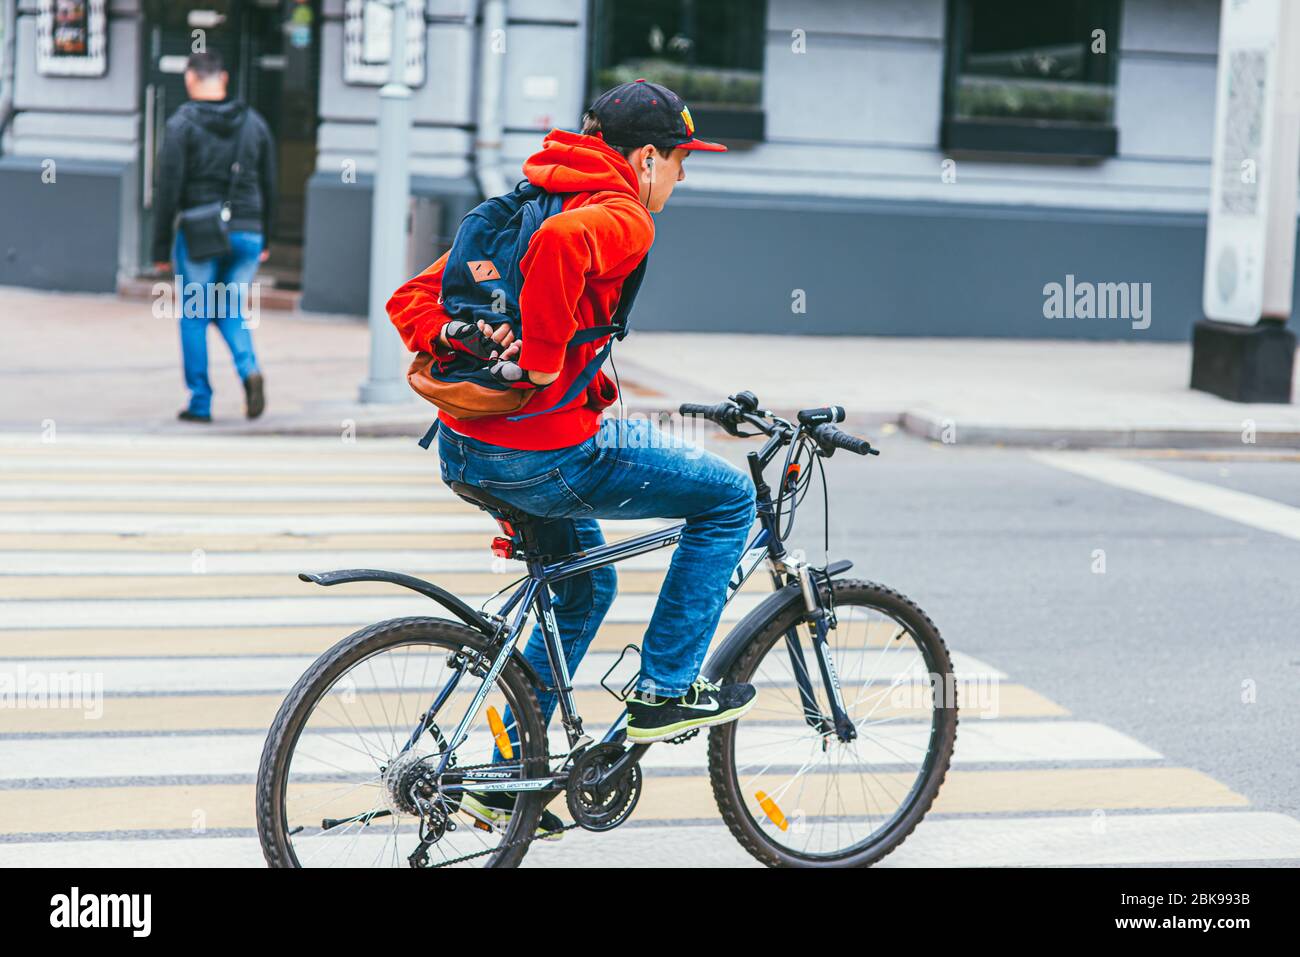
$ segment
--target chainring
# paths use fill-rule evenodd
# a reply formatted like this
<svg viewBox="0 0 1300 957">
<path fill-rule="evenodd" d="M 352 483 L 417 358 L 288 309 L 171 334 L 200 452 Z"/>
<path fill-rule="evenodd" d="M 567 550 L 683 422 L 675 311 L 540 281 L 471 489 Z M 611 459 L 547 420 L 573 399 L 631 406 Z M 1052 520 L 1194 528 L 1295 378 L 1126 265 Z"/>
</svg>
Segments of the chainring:
<svg viewBox="0 0 1300 957">
<path fill-rule="evenodd" d="M 634 810 L 642 791 L 642 775 L 639 764 L 634 764 L 619 776 L 597 785 L 596 783 L 625 753 L 624 747 L 611 742 L 595 745 L 582 752 L 575 760 L 570 772 L 566 795 L 566 803 L 575 823 L 587 830 L 599 832 L 609 830 L 624 822 Z"/>
</svg>

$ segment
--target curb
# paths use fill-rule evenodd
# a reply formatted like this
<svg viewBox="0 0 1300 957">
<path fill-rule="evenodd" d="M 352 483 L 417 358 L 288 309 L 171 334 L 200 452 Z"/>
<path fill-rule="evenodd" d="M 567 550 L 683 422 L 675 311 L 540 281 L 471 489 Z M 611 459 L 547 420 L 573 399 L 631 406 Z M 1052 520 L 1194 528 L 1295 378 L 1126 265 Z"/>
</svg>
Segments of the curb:
<svg viewBox="0 0 1300 957">
<path fill-rule="evenodd" d="M 1300 449 L 1300 431 L 1257 430 L 1253 442 L 1245 442 L 1240 428 L 1218 428 L 1211 426 L 1180 427 L 1175 425 L 1103 427 L 1016 426 L 994 423 L 967 422 L 926 412 L 904 412 L 901 417 L 900 426 L 910 434 L 944 444 L 951 444 L 1061 449 L 1104 449 L 1108 448 L 1151 449 L 1257 448 Z M 945 438 L 945 431 L 955 437 Z"/>
<path fill-rule="evenodd" d="M 1259 428 L 1252 443 L 1244 441 L 1239 427 L 1161 425 L 1102 427 L 1027 426 L 965 420 L 928 411 L 849 410 L 844 429 L 865 435 L 886 425 L 940 445 L 1053 449 L 1269 449 L 1300 450 L 1300 430 Z M 205 426 L 179 425 L 169 420 L 129 425 L 127 431 L 160 436 L 174 435 L 339 437 L 350 422 L 356 437 L 419 439 L 436 417 L 436 409 L 411 405 L 385 412 L 370 408 L 338 408 L 327 412 L 299 413 L 279 422 L 272 418 L 255 421 L 235 420 Z M 666 396 L 634 395 L 623 407 L 629 416 L 680 418 L 676 410 L 681 403 Z M 122 433 L 123 423 L 78 428 L 79 432 Z M 770 411 L 791 421 L 798 410 L 778 405 Z M 27 425 L 7 431 L 27 431 Z"/>
</svg>

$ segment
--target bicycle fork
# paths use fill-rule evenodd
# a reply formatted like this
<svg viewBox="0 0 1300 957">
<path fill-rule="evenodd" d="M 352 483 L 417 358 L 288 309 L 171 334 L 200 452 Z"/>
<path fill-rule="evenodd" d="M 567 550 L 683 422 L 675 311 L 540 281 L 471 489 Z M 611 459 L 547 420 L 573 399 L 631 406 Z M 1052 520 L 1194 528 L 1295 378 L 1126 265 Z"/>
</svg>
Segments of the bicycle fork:
<svg viewBox="0 0 1300 957">
<path fill-rule="evenodd" d="M 805 618 L 787 631 L 785 640 L 806 723 L 825 738 L 833 732 L 841 742 L 849 742 L 857 738 L 857 729 L 845 710 L 839 677 L 834 665 L 827 638 L 828 632 L 835 623 L 833 610 L 824 602 L 814 577 L 814 571 L 806 562 L 786 563 L 786 568 L 799 584 L 805 608 Z M 809 624 L 817 665 L 830 708 L 830 717 L 825 716 L 817 702 L 799 631 L 799 624 Z"/>
</svg>

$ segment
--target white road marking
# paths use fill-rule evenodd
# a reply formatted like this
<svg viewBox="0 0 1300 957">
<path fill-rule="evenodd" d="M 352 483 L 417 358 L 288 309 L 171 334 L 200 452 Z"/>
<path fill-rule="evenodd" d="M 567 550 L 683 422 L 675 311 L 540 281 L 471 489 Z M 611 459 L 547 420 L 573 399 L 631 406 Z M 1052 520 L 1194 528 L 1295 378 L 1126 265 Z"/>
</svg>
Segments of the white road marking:
<svg viewBox="0 0 1300 957">
<path fill-rule="evenodd" d="M 0 533 L 165 535 L 186 534 L 272 534 L 295 535 L 347 534 L 484 532 L 499 534 L 497 525 L 486 513 L 437 516 L 389 514 L 367 515 L 330 514 L 278 515 L 242 515 L 232 506 L 232 514 L 207 516 L 179 513 L 0 513 Z M 674 523 L 669 521 L 653 519 L 618 520 L 611 528 L 621 533 L 648 532 Z"/>
<path fill-rule="evenodd" d="M 43 675 L 80 675 L 99 676 L 105 694 L 229 692 L 285 693 L 316 659 L 313 655 L 224 658 L 205 657 L 149 658 L 84 658 L 0 659 L 0 675 L 10 687 L 20 691 L 26 688 L 19 678 Z M 594 651 L 587 654 L 574 674 L 575 687 L 594 688 L 599 686 L 599 680 L 613 664 L 619 653 Z M 954 667 L 961 679 L 1000 679 L 1006 677 L 978 659 L 958 653 L 953 653 Z M 354 670 L 353 675 L 358 687 L 365 687 L 365 675 Z M 340 627 L 338 638 L 343 638 L 352 628 Z M 219 726 L 219 718 L 214 716 L 214 726 Z"/>
<path fill-rule="evenodd" d="M 269 575 L 295 575 L 301 571 L 350 568 L 375 568 L 393 571 L 432 572 L 488 572 L 501 569 L 503 584 L 524 571 L 523 563 L 495 558 L 488 549 L 489 538 L 485 536 L 483 548 L 468 550 L 316 550 L 252 552 L 206 552 L 204 575 L 264 574 Z M 0 551 L 0 575 L 32 575 L 55 576 L 107 575 L 140 576 L 192 574 L 193 555 L 189 549 L 172 552 L 52 551 Z M 617 563 L 620 570 L 654 570 L 667 568 L 672 552 L 665 548 Z"/>
<path fill-rule="evenodd" d="M 207 483 L 199 484 L 144 483 L 0 482 L 0 501 L 57 501 L 196 502 L 217 502 L 232 503 L 231 512 L 238 512 L 237 503 L 321 501 L 349 503 L 363 501 L 456 501 L 456 495 L 431 475 L 426 483 L 367 485 L 363 482 L 326 484 L 259 484 L 255 481 L 232 480 L 230 484 Z"/>
<path fill-rule="evenodd" d="M 1300 540 L 1300 509 L 1258 496 L 1175 475 L 1135 462 L 1092 453 L 1053 453 L 1031 453 L 1034 459 L 1059 469 L 1117 487 L 1147 495 L 1295 540 Z"/>
<path fill-rule="evenodd" d="M 905 843 L 876 866 L 883 867 L 937 867 L 1151 865 L 1195 862 L 1300 860 L 1300 822 L 1277 812 L 1238 811 L 1203 813 L 1106 814 L 1101 820 L 1091 815 L 949 819 L 934 816 L 923 821 Z M 601 835 L 573 830 L 555 845 L 533 844 L 524 860 L 524 867 L 607 867 L 612 860 L 620 867 L 661 867 L 668 863 L 690 866 L 755 867 L 758 863 L 741 849 L 723 825 L 625 826 Z M 0 866 L 10 868 L 69 867 L 121 867 L 124 861 L 139 867 L 265 867 L 256 838 L 214 838 L 98 840 L 0 843 Z"/>
<path fill-rule="evenodd" d="M 8 601 L 0 604 L 0 637 L 5 629 L 32 628 L 178 627 L 184 624 L 205 626 L 259 626 L 330 625 L 351 626 L 409 615 L 448 617 L 449 613 L 433 601 L 393 585 L 393 595 L 347 596 L 347 584 L 324 587 L 300 582 L 304 597 L 284 598 L 239 598 L 122 600 L 104 599 Z M 641 594 L 619 594 L 605 620 L 611 622 L 648 621 L 658 596 Z M 723 620 L 735 621 L 766 596 L 761 594 L 739 594 L 723 612 Z M 489 596 L 460 596 L 472 607 L 477 607 Z M 511 580 L 502 575 L 502 587 Z"/>
<path fill-rule="evenodd" d="M 45 776 L 159 778 L 188 775 L 250 775 L 256 772 L 265 734 L 217 734 L 173 736 L 50 738 L 12 739 L 4 742 L 5 760 L 0 767 L 0 779 L 11 781 Z M 954 766 L 975 763 L 1049 763 L 1084 760 L 1126 761 L 1159 759 L 1161 755 L 1118 731 L 1090 722 L 997 721 L 982 725 L 977 738 L 962 741 L 954 755 Z M 341 735 L 304 734 L 295 761 L 296 773 L 373 772 L 375 766 L 366 753 L 382 756 L 392 750 L 389 729 L 366 731 L 364 752 L 357 734 L 350 728 Z M 898 763 L 900 754 L 921 759 L 929 730 L 918 722 L 862 738 L 856 751 L 857 759 L 867 765 Z M 707 767 L 707 736 L 701 735 L 684 744 L 652 747 L 642 763 L 650 769 L 687 769 L 703 773 Z M 764 761 L 799 766 L 807 760 L 809 747 L 806 735 L 786 752 L 763 746 Z M 745 732 L 750 746 L 786 738 L 800 729 L 754 727 Z M 477 746 L 471 739 L 465 753 L 485 761 L 491 746 L 485 726 L 480 726 Z M 551 749 L 554 754 L 567 751 L 562 730 L 551 729 Z M 416 715 L 414 698 L 407 694 L 412 725 Z M 214 724 L 220 724 L 220 713 L 211 715 Z M 405 740 L 402 727 L 396 740 Z M 384 720 L 377 708 L 375 720 Z"/>
</svg>

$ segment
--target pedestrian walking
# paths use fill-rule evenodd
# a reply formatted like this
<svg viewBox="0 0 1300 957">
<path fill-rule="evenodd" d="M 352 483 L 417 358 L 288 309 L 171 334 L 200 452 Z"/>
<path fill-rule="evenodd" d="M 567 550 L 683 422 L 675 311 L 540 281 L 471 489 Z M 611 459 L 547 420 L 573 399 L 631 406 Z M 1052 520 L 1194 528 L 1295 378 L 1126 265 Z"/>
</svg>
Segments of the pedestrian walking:
<svg viewBox="0 0 1300 957">
<path fill-rule="evenodd" d="M 177 306 L 185 382 L 190 392 L 189 405 L 178 414 L 183 421 L 210 423 L 212 390 L 208 374 L 207 336 L 209 325 L 215 325 L 229 348 L 245 392 L 247 417 L 258 418 L 265 408 L 264 378 L 256 360 L 250 325 L 249 295 L 259 264 L 267 261 L 275 197 L 276 171 L 273 139 L 265 119 L 246 103 L 228 95 L 229 78 L 219 52 L 207 51 L 190 56 L 184 76 L 188 99 L 167 122 L 162 145 L 152 257 L 159 271 L 171 266 L 177 276 Z"/>
</svg>

